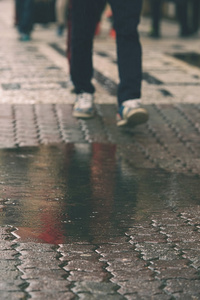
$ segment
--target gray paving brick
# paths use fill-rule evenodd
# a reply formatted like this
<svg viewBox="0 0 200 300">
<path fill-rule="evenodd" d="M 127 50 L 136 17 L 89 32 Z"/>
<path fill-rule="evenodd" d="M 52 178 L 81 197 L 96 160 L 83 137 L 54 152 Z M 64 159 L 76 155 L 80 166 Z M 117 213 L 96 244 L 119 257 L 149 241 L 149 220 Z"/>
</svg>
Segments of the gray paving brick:
<svg viewBox="0 0 200 300">
<path fill-rule="evenodd" d="M 97 260 L 93 262 L 85 260 L 73 260 L 75 261 L 71 261 L 63 268 L 67 271 L 76 270 L 89 272 L 96 271 L 101 271 L 102 267 L 103 269 L 104 264 L 97 261 Z"/>
<path fill-rule="evenodd" d="M 24 298 L 26 294 L 20 291 L 16 291 L 12 292 L 11 290 L 11 292 L 1 291 L 1 295 L 2 299 L 16 300 L 18 299 L 20 300 Z"/>
<path fill-rule="evenodd" d="M 45 299 L 50 300 L 54 300 L 55 298 L 59 300 L 70 300 L 74 299 L 74 294 L 70 292 L 64 292 L 58 293 L 57 291 L 53 293 L 51 292 L 35 291 L 30 293 L 32 299 L 41 299 L 39 300 Z"/>
<path fill-rule="evenodd" d="M 191 281 L 183 279 L 178 279 L 174 280 L 167 280 L 165 289 L 168 293 L 173 294 L 180 293 L 184 295 L 184 294 L 188 294 L 192 293 L 193 297 L 199 297 L 200 288 L 199 281 L 200 280 L 191 280 Z"/>
<path fill-rule="evenodd" d="M 137 293 L 139 296 L 148 297 L 150 294 L 153 298 L 155 294 L 160 294 L 160 291 L 161 283 L 157 281 L 153 281 L 149 280 L 145 281 L 146 280 L 138 279 L 136 277 L 135 281 L 132 277 L 132 279 L 128 281 L 124 281 L 118 282 L 118 285 L 120 286 L 120 290 L 119 288 L 118 292 L 123 295 Z"/>
<path fill-rule="evenodd" d="M 99 283 L 105 281 L 107 281 L 109 276 L 108 275 L 107 273 L 97 269 L 96 271 L 79 270 L 75 271 L 70 271 L 70 274 L 68 278 L 69 281 L 74 282 L 78 281 L 82 282 L 86 281 L 86 282 L 90 281 L 93 283 Z"/>
<path fill-rule="evenodd" d="M 50 292 L 54 293 L 59 292 L 64 292 L 68 291 L 68 287 L 70 283 L 64 280 L 58 280 L 55 278 L 51 279 L 47 276 L 42 276 L 42 280 L 38 281 L 34 280 L 34 279 L 29 281 L 29 285 L 26 290 L 28 292 L 41 291 L 50 293 Z"/>
<path fill-rule="evenodd" d="M 104 296 L 108 294 L 109 295 L 116 294 L 116 290 L 118 289 L 117 285 L 116 285 L 112 283 L 98 283 L 90 281 L 86 281 L 84 282 L 77 282 L 74 287 L 73 290 L 74 292 L 78 294 L 81 293 L 91 293 L 99 295 L 104 295 Z"/>
</svg>

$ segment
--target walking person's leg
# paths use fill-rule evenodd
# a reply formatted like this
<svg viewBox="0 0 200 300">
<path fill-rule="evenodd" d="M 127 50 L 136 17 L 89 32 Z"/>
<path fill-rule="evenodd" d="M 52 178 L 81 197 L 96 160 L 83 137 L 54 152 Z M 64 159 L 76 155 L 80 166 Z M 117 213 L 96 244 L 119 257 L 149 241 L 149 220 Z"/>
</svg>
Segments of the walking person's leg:
<svg viewBox="0 0 200 300">
<path fill-rule="evenodd" d="M 67 10 L 68 0 L 56 0 L 55 7 L 56 15 L 56 19 L 58 27 L 57 29 L 57 33 L 60 37 L 63 33 L 64 29 L 66 25 L 67 14 Z"/>
<path fill-rule="evenodd" d="M 15 0 L 15 24 L 17 27 L 19 31 L 19 23 L 20 17 L 21 7 L 22 1 L 18 0 Z"/>
<path fill-rule="evenodd" d="M 25 41 L 30 39 L 30 35 L 33 29 L 33 23 L 34 5 L 34 1 L 32 0 L 21 0 L 22 2 L 20 17 L 19 28 L 22 35 L 21 38 L 21 40 Z"/>
<path fill-rule="evenodd" d="M 190 33 L 188 21 L 188 0 L 176 0 L 176 4 L 177 16 L 179 22 L 180 28 L 180 36 L 183 37 L 188 36 Z"/>
<path fill-rule="evenodd" d="M 102 6 L 102 0 L 95 1 L 93 0 L 72 0 L 72 24 L 71 47 L 71 61 L 70 65 L 71 69 L 71 78 L 75 88 L 75 93 L 77 94 L 77 98 L 74 106 L 74 110 L 73 115 L 77 117 L 84 117 L 82 118 L 92 117 L 94 113 L 93 100 L 93 96 L 95 89 L 92 83 L 93 72 L 92 55 L 93 44 L 93 40 L 96 24 L 99 18 L 100 9 Z"/>
<path fill-rule="evenodd" d="M 192 33 L 196 33 L 197 32 L 199 28 L 200 14 L 200 4 L 199 0 L 192 0 Z"/>
<path fill-rule="evenodd" d="M 72 23 L 72 0 L 69 0 L 68 4 L 67 21 L 67 57 L 69 65 L 69 70 L 71 74 L 71 39 Z"/>
<path fill-rule="evenodd" d="M 118 97 L 119 113 L 118 126 L 131 125 L 137 125 L 146 122 L 148 118 L 148 113 L 145 109 L 141 107 L 141 99 L 140 101 L 141 93 L 142 69 L 142 51 L 137 28 L 140 20 L 140 15 L 142 7 L 142 0 L 128 0 L 124 1 L 118 0 L 109 0 L 113 11 L 114 21 L 114 27 L 116 31 L 117 39 L 117 45 L 118 65 L 120 81 L 118 91 Z"/>
<path fill-rule="evenodd" d="M 152 27 L 150 34 L 151 37 L 159 37 L 160 35 L 160 30 L 161 12 L 161 8 L 162 0 L 150 0 L 151 8 Z"/>
</svg>

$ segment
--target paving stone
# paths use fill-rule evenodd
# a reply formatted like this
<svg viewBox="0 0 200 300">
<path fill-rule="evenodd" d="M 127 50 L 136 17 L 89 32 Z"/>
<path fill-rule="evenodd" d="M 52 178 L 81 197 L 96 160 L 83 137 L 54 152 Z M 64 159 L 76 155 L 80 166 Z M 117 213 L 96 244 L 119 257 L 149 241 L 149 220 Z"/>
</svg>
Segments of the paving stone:
<svg viewBox="0 0 200 300">
<path fill-rule="evenodd" d="M 91 263 L 96 261 L 97 259 L 97 254 L 95 253 L 86 253 L 88 252 L 84 253 L 85 252 L 79 253 L 75 252 L 75 253 L 73 252 L 69 252 L 71 253 L 62 253 L 63 256 L 59 258 L 61 262 L 78 261 L 82 260 L 84 261 L 91 262 Z"/>
<path fill-rule="evenodd" d="M 179 254 L 177 251 L 173 250 L 170 244 L 158 244 L 150 243 L 146 244 L 142 243 L 144 244 L 138 244 L 136 245 L 136 249 L 137 251 L 141 251 L 141 253 L 143 257 L 143 259 L 148 260 L 158 259 L 161 260 L 172 260 L 177 259 Z"/>
<path fill-rule="evenodd" d="M 64 245 L 61 245 L 59 251 L 65 252 L 70 253 L 68 252 L 79 253 L 89 253 L 93 252 L 96 247 L 94 245 L 82 244 L 68 244 Z"/>
<path fill-rule="evenodd" d="M 19 300 L 23 299 L 26 295 L 26 294 L 20 291 L 9 292 L 5 291 L 1 291 L 1 298 L 4 299 L 15 300 L 19 299 Z"/>
<path fill-rule="evenodd" d="M 139 234 L 132 236 L 132 235 L 130 236 L 131 240 L 130 242 L 131 244 L 140 243 L 166 243 L 166 239 L 164 235 L 158 234 L 149 234 L 147 235 L 143 234 L 143 235 L 139 233 Z"/>
<path fill-rule="evenodd" d="M 40 274 L 40 280 L 28 280 L 29 284 L 29 285 L 26 289 L 26 291 L 30 293 L 30 292 L 39 291 L 46 292 L 51 293 L 49 292 L 55 293 L 56 291 L 59 292 L 64 292 L 69 290 L 68 287 L 70 284 L 70 283 L 64 280 L 57 280 L 56 278 L 52 279 L 51 279 L 47 276 L 42 276 L 42 278 Z"/>
<path fill-rule="evenodd" d="M 189 235 L 194 235 L 195 237 L 196 233 L 198 236 L 198 232 L 195 231 L 195 227 L 191 226 L 177 226 L 176 229 L 173 225 L 173 227 L 168 227 L 167 229 L 166 227 L 166 232 L 169 236 L 177 233 L 181 236 L 185 234 L 186 236 Z M 165 230 L 162 229 L 162 232 L 165 232 Z"/>
<path fill-rule="evenodd" d="M 4 259 L 9 260 L 14 260 L 16 259 L 15 255 L 16 257 L 17 253 L 15 250 L 2 250 L 4 251 L 0 251 L 0 260 L 6 260 Z"/>
<path fill-rule="evenodd" d="M 95 271 L 70 271 L 70 274 L 67 279 L 72 282 L 80 281 L 90 281 L 94 283 L 102 282 L 108 280 L 109 276 L 107 273 L 99 270 Z"/>
<path fill-rule="evenodd" d="M 115 236 L 107 236 L 102 239 L 101 237 L 97 236 L 94 237 L 93 242 L 93 243 L 99 245 L 110 244 L 119 245 L 117 244 L 127 243 L 128 240 L 126 236 L 122 235 L 118 236 L 114 235 Z"/>
<path fill-rule="evenodd" d="M 55 258 L 57 253 L 55 252 L 48 252 L 48 258 L 46 252 L 37 252 L 37 253 L 34 251 L 27 251 L 25 250 L 20 252 L 21 255 L 21 259 L 24 260 L 32 259 L 33 263 L 34 261 L 38 261 L 38 263 L 51 263 Z M 35 254 L 34 258 L 33 255 L 33 254 Z"/>
<path fill-rule="evenodd" d="M 200 280 L 191 280 L 181 279 L 177 279 L 175 280 L 167 280 L 166 282 L 166 286 L 164 289 L 167 293 L 174 294 L 178 293 L 185 294 L 189 294 L 195 297 L 195 296 L 199 296 L 200 290 Z"/>
<path fill-rule="evenodd" d="M 126 281 L 128 277 L 130 281 L 133 278 L 137 278 L 138 280 L 140 279 L 144 280 L 148 280 L 152 279 L 153 275 L 154 275 L 152 271 L 144 268 L 145 269 L 139 270 L 135 270 L 133 267 L 133 269 L 117 271 L 115 270 L 111 272 L 112 276 L 111 281 L 117 283 L 121 281 Z"/>
<path fill-rule="evenodd" d="M 1 239 L 0 244 L 0 252 L 6 251 L 10 251 L 12 250 L 13 242 L 11 241 L 5 241 L 5 239 L 6 235 L 3 235 L 0 237 L 4 240 L 2 241 Z M 13 253 L 16 253 L 14 250 Z"/>
<path fill-rule="evenodd" d="M 191 280 L 198 279 L 199 279 L 199 275 L 195 269 L 192 269 L 187 268 L 183 269 L 165 269 L 159 270 L 159 272 L 155 277 L 156 279 L 163 280 L 175 278 L 176 279 L 178 278 Z"/>
<path fill-rule="evenodd" d="M 127 244 L 117 244 L 117 246 L 116 248 L 116 244 L 111 244 L 99 246 L 99 247 L 97 250 L 96 248 L 96 252 L 102 255 L 104 254 L 120 252 L 131 252 L 129 251 L 133 250 L 133 246 L 130 245 L 126 243 Z"/>
<path fill-rule="evenodd" d="M 194 259 L 194 260 L 199 257 L 200 257 L 200 250 L 195 250 L 190 249 L 186 250 L 183 250 L 183 257 L 186 258 L 190 259 L 190 260 Z"/>
<path fill-rule="evenodd" d="M 138 230 L 138 227 L 134 227 L 136 228 L 131 228 L 125 233 L 129 236 L 133 236 L 134 238 L 134 235 L 145 235 L 158 234 L 159 232 L 157 228 L 151 227 L 140 227 L 140 230 Z"/>
<path fill-rule="evenodd" d="M 196 241 L 194 242 L 177 242 L 175 248 L 180 251 L 181 250 L 196 250 L 200 249 L 200 242 Z"/>
<path fill-rule="evenodd" d="M 20 252 L 27 254 L 27 253 L 32 254 L 32 252 L 39 254 L 41 253 L 41 256 L 43 253 L 47 254 L 49 252 L 53 252 L 55 255 L 55 250 L 52 248 L 56 246 L 52 244 L 42 243 L 37 243 L 31 242 L 25 243 L 21 242 L 17 244 L 16 249 L 19 253 Z M 52 256 L 52 253 L 51 254 Z"/>
<path fill-rule="evenodd" d="M 8 227 L 0 227 L 0 237 L 4 238 L 3 237 L 4 235 L 8 236 L 11 234 L 9 232 L 10 228 Z M 1 242 L 0 244 L 1 246 Z"/>
<path fill-rule="evenodd" d="M 51 270 L 52 269 L 59 269 L 58 262 L 55 260 L 51 261 L 53 260 L 48 259 L 48 256 L 46 256 L 47 258 L 44 262 L 41 258 L 40 260 L 36 258 L 34 259 L 30 254 L 30 257 L 25 259 L 21 258 L 23 263 L 22 262 L 22 266 L 24 269 L 31 268 L 45 269 Z"/>
<path fill-rule="evenodd" d="M 60 293 L 56 291 L 57 292 L 52 293 L 52 292 L 35 291 L 30 293 L 32 299 L 39 299 L 43 300 L 41 299 L 53 300 L 57 299 L 58 300 L 70 300 L 74 299 L 74 294 L 70 292 L 60 292 Z"/>
<path fill-rule="evenodd" d="M 118 288 L 118 286 L 112 283 L 103 283 L 105 282 L 100 283 L 96 283 L 91 281 L 80 282 L 76 281 L 75 285 L 72 290 L 73 290 L 73 292 L 77 294 L 82 293 L 89 293 L 93 294 L 104 295 L 104 296 L 108 294 L 109 295 L 116 294 L 116 292 Z"/>
<path fill-rule="evenodd" d="M 157 294 L 161 294 L 160 293 L 161 282 L 148 280 L 147 281 L 140 279 L 135 278 L 135 281 L 132 277 L 132 279 L 128 281 L 124 281 L 118 282 L 118 285 L 120 286 L 120 290 L 119 288 L 118 292 L 123 295 L 137 293 L 141 296 L 147 296 L 147 298 L 150 294 L 152 297 Z"/>
<path fill-rule="evenodd" d="M 188 234 L 183 231 L 184 232 L 179 232 L 175 233 L 177 232 L 169 233 L 168 239 L 167 237 L 168 242 L 186 242 L 184 243 L 199 241 L 200 237 L 200 232 L 192 232 L 191 230 L 190 234 Z"/>
<path fill-rule="evenodd" d="M 112 261 L 123 262 L 127 262 L 135 260 L 137 261 L 138 259 L 138 253 L 136 252 L 126 252 L 120 253 L 117 252 L 113 253 L 106 253 L 102 254 L 102 258 L 101 256 L 100 261 Z"/>
<path fill-rule="evenodd" d="M 129 295 L 125 295 L 126 299 L 129 300 L 171 300 L 171 296 L 164 294 L 151 295 L 147 296 L 148 295 L 143 296 L 138 294 L 135 295 L 133 294 Z"/>
<path fill-rule="evenodd" d="M 127 299 L 125 298 L 120 295 L 107 295 L 109 294 L 103 295 L 98 295 L 92 294 L 92 295 L 85 293 L 87 294 L 79 294 L 79 299 L 84 300 L 104 300 L 106 296 L 106 299 L 111 300 L 120 300 Z"/>
<path fill-rule="evenodd" d="M 107 261 L 108 267 L 105 269 L 112 273 L 112 271 L 125 270 L 141 270 L 146 268 L 147 266 L 146 262 L 140 259 L 137 260 L 129 261 L 122 262 L 124 261 Z"/>
<path fill-rule="evenodd" d="M 64 268 L 66 271 L 76 270 L 89 272 L 96 271 L 101 271 L 101 270 L 104 266 L 104 264 L 99 262 L 97 260 L 93 262 L 88 261 L 84 260 L 78 260 L 74 261 L 70 261 Z"/>
<path fill-rule="evenodd" d="M 60 269 L 51 270 L 47 269 L 30 268 L 23 268 L 25 267 L 21 266 L 22 265 L 18 266 L 18 270 L 22 272 L 21 278 L 25 280 L 29 280 L 41 278 L 46 278 L 46 277 L 50 279 L 51 280 L 58 280 L 58 278 L 63 279 L 64 276 L 66 276 L 66 272 L 64 270 Z"/>
<path fill-rule="evenodd" d="M 0 291 L 5 292 L 5 291 L 10 292 L 21 292 L 20 289 L 19 285 L 23 284 L 24 282 L 22 280 L 10 277 L 6 277 L 5 279 L 4 277 L 4 281 L 1 277 L 0 282 Z"/>
<path fill-rule="evenodd" d="M 185 259 L 183 259 L 180 257 L 179 259 L 167 261 L 161 260 L 153 260 L 151 261 L 151 265 L 149 265 L 149 268 L 153 268 L 154 270 L 167 269 L 175 269 L 177 270 L 182 269 L 189 268 L 189 264 L 190 264 L 189 260 Z"/>
<path fill-rule="evenodd" d="M 11 271 L 15 271 L 16 269 L 17 262 L 14 260 L 0 260 L 0 268 L 1 272 L 3 269 L 4 271 L 7 270 L 8 272 Z"/>
<path fill-rule="evenodd" d="M 192 300 L 197 300 L 199 299 L 199 295 L 197 294 L 198 295 L 192 294 L 192 295 L 189 293 L 175 293 L 174 292 L 173 297 L 175 297 L 175 299 Z"/>
</svg>

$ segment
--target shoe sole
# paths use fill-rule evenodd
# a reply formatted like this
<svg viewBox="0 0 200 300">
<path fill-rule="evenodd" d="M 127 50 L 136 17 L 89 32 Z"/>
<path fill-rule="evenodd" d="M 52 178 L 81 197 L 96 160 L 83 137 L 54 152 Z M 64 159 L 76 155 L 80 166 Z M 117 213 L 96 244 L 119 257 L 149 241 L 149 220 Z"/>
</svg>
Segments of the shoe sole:
<svg viewBox="0 0 200 300">
<path fill-rule="evenodd" d="M 74 111 L 73 114 L 74 117 L 79 118 L 85 119 L 89 119 L 94 117 L 94 113 L 88 114 L 87 113 Z"/>
<path fill-rule="evenodd" d="M 119 127 L 123 127 L 127 126 L 131 127 L 135 127 L 135 126 L 143 124 L 147 122 L 149 117 L 148 114 L 147 110 L 146 110 L 142 108 L 138 108 L 136 109 L 131 111 L 128 115 L 126 119 L 118 121 L 117 126 Z"/>
</svg>

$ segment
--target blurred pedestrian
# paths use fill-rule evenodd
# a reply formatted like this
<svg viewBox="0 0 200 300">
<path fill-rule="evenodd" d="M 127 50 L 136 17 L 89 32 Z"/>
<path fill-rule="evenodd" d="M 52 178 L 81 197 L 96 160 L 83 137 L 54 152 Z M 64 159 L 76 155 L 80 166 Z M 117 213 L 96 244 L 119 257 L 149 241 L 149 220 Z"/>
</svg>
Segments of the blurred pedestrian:
<svg viewBox="0 0 200 300">
<path fill-rule="evenodd" d="M 151 25 L 150 36 L 153 37 L 157 38 L 160 37 L 160 26 L 162 14 L 161 12 L 162 6 L 162 0 L 150 0 L 151 16 Z"/>
<path fill-rule="evenodd" d="M 34 0 L 15 0 L 16 6 L 17 23 L 18 29 L 20 36 L 20 40 L 23 41 L 29 41 L 31 38 L 31 33 L 33 29 L 34 15 Z"/>
<path fill-rule="evenodd" d="M 176 0 L 177 6 L 177 17 L 179 21 L 180 25 L 180 36 L 182 37 L 186 37 L 191 35 L 197 32 L 198 31 L 199 19 L 199 0 Z"/>
<path fill-rule="evenodd" d="M 117 126 L 131 125 L 130 126 L 138 125 L 147 121 L 148 117 L 148 113 L 145 109 L 141 107 L 141 83 L 142 77 L 141 54 L 141 47 L 137 28 L 139 23 L 142 6 L 142 0 L 109 0 L 113 13 L 114 23 L 114 27 L 116 31 L 116 36 L 118 60 L 118 66 L 120 82 L 118 89 L 118 103 Z M 73 111 L 73 115 L 78 118 L 89 118 L 93 117 L 95 113 L 94 106 L 94 96 L 95 88 L 91 81 L 93 75 L 92 52 L 95 29 L 101 12 L 102 6 L 106 1 L 104 0 L 93 1 L 95 0 L 72 0 L 72 22 L 71 55 L 71 78 L 75 88 L 76 98 Z"/>
<path fill-rule="evenodd" d="M 183 37 L 190 36 L 190 35 L 195 33 L 198 29 L 199 15 L 199 0 L 150 0 L 151 11 L 152 23 L 151 25 L 150 36 L 153 37 L 157 38 L 161 36 L 160 30 L 162 14 L 162 6 L 164 2 L 173 2 L 176 7 L 176 13 L 180 28 L 180 36 Z"/>
<path fill-rule="evenodd" d="M 192 32 L 195 33 L 199 30 L 200 14 L 200 1 L 198 0 L 191 0 L 192 2 Z"/>
<path fill-rule="evenodd" d="M 68 0 L 56 0 L 55 5 L 56 16 L 57 26 L 57 34 L 58 36 L 62 36 L 67 23 L 67 16 Z"/>
<path fill-rule="evenodd" d="M 45 28 L 47 28 L 49 23 L 54 22 L 56 21 L 55 10 L 55 1 L 57 0 L 34 0 L 34 23 L 36 23 L 40 24 Z"/>
</svg>

